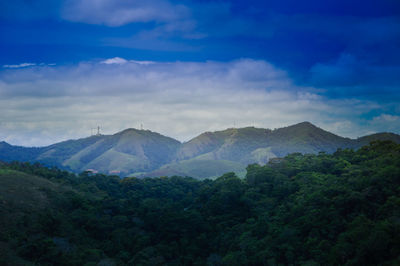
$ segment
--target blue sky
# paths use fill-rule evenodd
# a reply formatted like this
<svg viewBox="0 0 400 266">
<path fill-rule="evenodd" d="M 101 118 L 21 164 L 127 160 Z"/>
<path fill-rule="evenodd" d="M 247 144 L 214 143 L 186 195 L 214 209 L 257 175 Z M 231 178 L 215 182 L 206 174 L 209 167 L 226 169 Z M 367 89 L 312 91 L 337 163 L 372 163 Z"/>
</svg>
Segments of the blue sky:
<svg viewBox="0 0 400 266">
<path fill-rule="evenodd" d="M 113 133 L 126 127 L 138 127 L 142 122 L 147 128 L 185 141 L 206 130 L 219 130 L 233 125 L 275 128 L 307 120 L 323 128 L 344 136 L 355 137 L 379 131 L 400 132 L 400 2 L 396 0 L 370 1 L 297 1 L 293 0 L 273 1 L 251 1 L 83 0 L 16 0 L 0 2 L 0 112 L 0 140 L 22 145 L 44 145 L 68 138 L 85 137 L 91 128 L 101 124 L 105 133 Z"/>
</svg>

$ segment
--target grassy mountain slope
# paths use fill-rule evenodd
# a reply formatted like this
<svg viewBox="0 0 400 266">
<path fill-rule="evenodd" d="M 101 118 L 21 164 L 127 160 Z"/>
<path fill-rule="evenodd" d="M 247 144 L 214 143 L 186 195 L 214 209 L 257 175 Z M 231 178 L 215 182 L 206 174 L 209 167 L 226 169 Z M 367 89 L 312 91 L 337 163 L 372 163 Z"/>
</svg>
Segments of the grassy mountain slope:
<svg viewBox="0 0 400 266">
<path fill-rule="evenodd" d="M 256 162 L 261 163 L 267 162 L 269 158 L 275 157 L 268 147 L 267 137 L 270 130 L 251 127 L 237 129 L 232 128 L 222 131 L 204 133 L 193 139 L 188 142 L 182 144 L 177 154 L 176 163 L 169 164 L 150 174 L 153 176 L 163 172 L 166 175 L 181 173 L 185 175 L 200 178 L 211 178 L 219 176 L 228 171 L 234 171 L 240 175 L 245 172 L 245 168 L 247 164 Z"/>
<path fill-rule="evenodd" d="M 203 133 L 189 141 L 184 143 L 148 130 L 128 129 L 112 135 L 93 136 L 86 138 L 61 142 L 46 147 L 36 148 L 27 148 L 10 145 L 4 142 L 0 142 L 0 160 L 9 161 L 16 160 L 33 162 L 38 161 L 49 166 L 56 166 L 76 172 L 92 169 L 104 173 L 111 173 L 123 175 L 151 176 L 158 175 L 171 175 L 176 174 L 200 178 L 217 176 L 231 169 L 238 173 L 244 171 L 245 165 L 253 163 L 266 164 L 271 158 L 282 157 L 293 152 L 308 153 L 317 153 L 321 151 L 332 153 L 339 148 L 358 148 L 375 140 L 391 140 L 400 144 L 400 136 L 392 133 L 379 133 L 355 139 L 346 138 L 336 135 L 317 127 L 309 122 L 303 122 L 298 124 L 273 130 L 252 127 L 240 128 L 232 128 L 220 131 Z"/>
<path fill-rule="evenodd" d="M 179 160 L 193 158 L 198 158 L 203 155 L 207 154 L 215 159 L 229 160 L 233 161 L 246 163 L 246 161 L 252 161 L 247 157 L 251 152 L 259 148 L 267 148 L 268 144 L 267 139 L 270 130 L 251 127 L 247 127 L 245 128 L 232 128 L 222 131 L 204 133 L 186 143 L 183 143 L 178 153 L 177 158 Z"/>
<path fill-rule="evenodd" d="M 295 152 L 308 153 L 318 153 L 319 151 L 334 152 L 338 148 L 352 147 L 354 140 L 344 138 L 323 130 L 315 126 L 308 122 L 304 122 L 295 125 L 274 130 L 250 127 L 242 128 L 233 128 L 222 131 L 204 133 L 186 143 L 183 143 L 177 154 L 177 159 L 179 162 L 168 166 L 172 173 L 188 173 L 189 165 L 195 166 L 196 162 L 200 164 L 204 162 L 204 159 L 210 160 L 214 160 L 210 172 L 216 172 L 220 174 L 224 173 L 226 162 L 236 163 L 236 167 L 234 171 L 240 172 L 244 170 L 245 165 L 252 163 L 266 164 L 272 158 L 277 157 L 281 157 L 287 154 Z M 191 162 L 188 166 L 187 160 Z"/>
<path fill-rule="evenodd" d="M 15 160 L 32 162 L 37 161 L 50 166 L 58 166 L 76 172 L 80 172 L 88 169 L 92 169 L 106 173 L 120 173 L 124 175 L 134 172 L 150 171 L 158 168 L 172 160 L 180 144 L 178 141 L 160 134 L 146 130 L 128 129 L 113 135 L 107 135 L 93 136 L 86 138 L 75 140 L 70 140 L 39 148 L 28 148 L 12 146 L 4 142 L 0 144 L 0 159 L 7 161 Z"/>
<path fill-rule="evenodd" d="M 271 158 L 278 157 L 282 157 L 288 154 L 298 152 L 305 154 L 314 154 L 322 151 L 330 153 L 334 152 L 339 148 L 359 148 L 375 140 L 391 140 L 400 144 L 400 136 L 395 134 L 389 133 L 376 134 L 368 136 L 355 140 L 339 136 L 319 128 L 308 122 L 303 122 L 298 124 L 273 130 L 252 127 L 240 128 L 233 128 L 222 131 L 204 133 L 186 143 L 183 143 L 177 154 L 177 163 L 168 165 L 169 172 L 175 174 L 179 173 L 189 175 L 190 169 L 190 165 L 195 168 L 196 163 L 200 164 L 207 160 L 215 160 L 209 167 L 211 172 L 223 173 L 228 162 L 235 163 L 237 173 L 244 171 L 244 165 L 253 163 L 266 164 Z M 165 169 L 159 169 L 154 173 L 164 173 Z"/>
<path fill-rule="evenodd" d="M 69 140 L 58 143 L 46 147 L 40 148 L 43 150 L 40 154 L 36 159 L 42 162 L 50 165 L 52 164 L 57 165 L 62 164 L 69 158 L 84 149 L 104 139 L 105 136 L 91 136 L 91 137 L 74 140 Z"/>
<path fill-rule="evenodd" d="M 294 152 L 309 153 L 316 153 L 320 151 L 333 152 L 339 147 L 349 147 L 353 146 L 354 140 L 341 137 L 321 129 L 308 122 L 304 122 L 295 125 L 283 128 L 272 130 L 250 127 L 236 129 L 229 129 L 222 131 L 204 133 L 186 143 L 183 144 L 178 153 L 178 160 L 181 159 L 195 158 L 202 155 L 212 153 L 215 159 L 223 159 L 247 163 L 267 161 L 270 157 L 281 156 Z"/>
<path fill-rule="evenodd" d="M 354 140 L 347 138 L 341 137 L 317 127 L 309 122 L 303 122 L 298 124 L 278 129 L 271 131 L 269 138 L 269 142 L 272 150 L 277 156 L 281 157 L 293 152 L 310 153 L 316 153 L 323 151 L 330 153 L 336 151 L 339 147 L 343 148 L 352 147 Z"/>
</svg>

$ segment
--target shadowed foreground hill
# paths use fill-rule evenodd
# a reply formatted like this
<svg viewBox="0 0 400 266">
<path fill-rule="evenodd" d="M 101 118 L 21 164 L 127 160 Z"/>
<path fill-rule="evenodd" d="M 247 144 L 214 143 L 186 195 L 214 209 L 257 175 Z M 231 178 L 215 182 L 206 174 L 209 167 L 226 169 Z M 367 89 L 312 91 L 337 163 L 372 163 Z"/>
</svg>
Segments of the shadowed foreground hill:
<svg viewBox="0 0 400 266">
<path fill-rule="evenodd" d="M 25 163 L 0 164 L 0 221 L 2 228 L 0 232 L 0 265 L 113 265 L 400 265 L 400 145 L 388 141 L 373 143 L 356 151 L 345 149 L 330 154 L 304 155 L 295 153 L 262 166 L 255 164 L 248 166 L 246 177 L 242 180 L 230 172 L 212 180 L 201 181 L 190 178 L 175 177 L 165 178 L 131 178 L 121 179 L 116 176 L 83 173 L 78 175 Z"/>
<path fill-rule="evenodd" d="M 358 148 L 375 140 L 391 140 L 400 144 L 400 136 L 392 133 L 380 133 L 356 139 L 343 138 L 315 126 L 308 122 L 304 122 L 291 126 L 273 130 L 252 127 L 240 128 L 232 128 L 221 131 L 204 133 L 187 142 L 183 143 L 173 139 L 148 130 L 128 129 L 113 135 L 103 135 L 67 141 L 40 148 L 28 148 L 13 146 L 4 142 L 0 143 L 0 160 L 9 161 L 16 160 L 20 161 L 39 162 L 49 166 L 55 166 L 75 172 L 79 172 L 89 169 L 99 172 L 124 176 L 170 176 L 175 175 L 190 176 L 201 179 L 208 178 L 214 178 L 228 171 L 233 171 L 243 178 L 245 171 L 245 167 L 251 163 L 266 164 L 271 158 L 280 157 L 295 152 L 316 154 L 321 151 L 331 153 L 340 148 Z"/>
<path fill-rule="evenodd" d="M 36 239 L 30 234 L 34 234 L 35 230 L 41 232 L 51 231 L 51 227 L 46 229 L 44 228 L 45 224 L 41 224 L 42 219 L 49 211 L 60 207 L 58 203 L 61 200 L 65 200 L 64 194 L 74 193 L 69 187 L 63 186 L 59 183 L 54 183 L 46 178 L 11 169 L 3 164 L 0 167 L 0 226 L 1 230 L 0 237 L 0 265 L 34 265 L 33 261 L 30 263 L 19 256 L 18 251 L 8 237 L 15 234 L 20 230 L 27 226 L 30 228 L 26 232 L 26 237 L 33 237 L 32 241 L 39 241 L 35 244 L 40 246 L 43 239 L 38 238 Z M 29 252 L 38 252 L 35 249 Z M 37 228 L 33 228 L 37 225 L 41 226 Z M 55 171 L 53 175 L 58 174 Z M 19 239 L 13 239 L 14 241 Z"/>
</svg>

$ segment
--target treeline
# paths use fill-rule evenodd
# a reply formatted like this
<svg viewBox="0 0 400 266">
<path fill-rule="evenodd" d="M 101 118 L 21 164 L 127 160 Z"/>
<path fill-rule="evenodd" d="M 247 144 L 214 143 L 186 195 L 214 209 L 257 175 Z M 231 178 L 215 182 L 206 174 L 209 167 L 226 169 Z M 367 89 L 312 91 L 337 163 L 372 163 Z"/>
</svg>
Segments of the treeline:
<svg viewBox="0 0 400 266">
<path fill-rule="evenodd" d="M 356 151 L 346 149 L 330 154 L 321 153 L 317 155 L 291 154 L 281 159 L 273 160 L 265 166 L 248 165 L 246 179 L 240 179 L 233 173 L 228 173 L 214 180 L 199 181 L 188 177 L 131 178 L 85 173 L 77 175 L 64 171 L 42 167 L 38 164 L 18 163 L 3 164 L 0 168 L 11 169 L 45 178 L 68 189 L 58 193 L 47 191 L 52 206 L 35 216 L 28 213 L 11 229 L 1 235 L 1 240 L 10 243 L 20 257 L 39 265 L 400 265 L 400 145 L 385 141 L 372 143 Z"/>
</svg>

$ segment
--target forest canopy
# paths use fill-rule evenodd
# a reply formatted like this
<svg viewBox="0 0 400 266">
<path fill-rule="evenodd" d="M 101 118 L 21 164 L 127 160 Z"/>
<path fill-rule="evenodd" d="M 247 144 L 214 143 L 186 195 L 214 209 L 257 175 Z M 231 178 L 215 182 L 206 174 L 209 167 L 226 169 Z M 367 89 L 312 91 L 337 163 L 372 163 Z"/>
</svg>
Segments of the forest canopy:
<svg viewBox="0 0 400 266">
<path fill-rule="evenodd" d="M 246 177 L 242 180 L 233 173 L 227 173 L 216 179 L 200 181 L 189 177 L 127 178 L 84 172 L 78 175 L 55 168 L 47 168 L 37 164 L 17 162 L 0 164 L 0 225 L 3 229 L 0 233 L 0 265 L 13 265 L 20 263 L 42 265 L 399 265 L 400 258 L 400 145 L 389 141 L 376 141 L 357 150 L 341 149 L 332 154 L 320 153 L 316 155 L 295 153 L 280 159 L 276 159 L 263 166 L 255 164 L 248 166 Z"/>
</svg>

